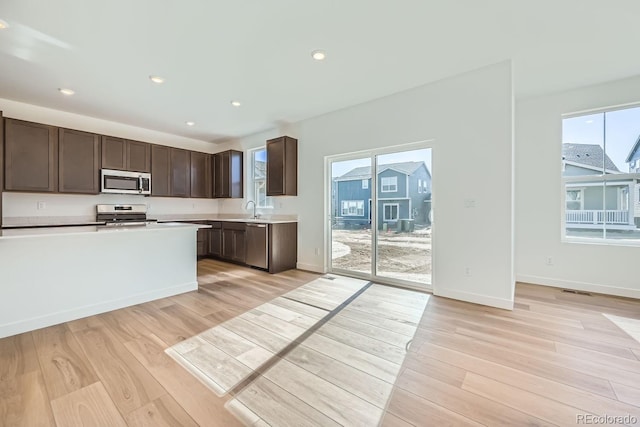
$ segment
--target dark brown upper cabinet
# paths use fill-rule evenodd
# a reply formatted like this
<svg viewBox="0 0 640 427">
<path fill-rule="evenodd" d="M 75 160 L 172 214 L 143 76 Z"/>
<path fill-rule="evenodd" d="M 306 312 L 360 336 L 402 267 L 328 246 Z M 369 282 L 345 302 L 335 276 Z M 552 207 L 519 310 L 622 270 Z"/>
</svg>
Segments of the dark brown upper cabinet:
<svg viewBox="0 0 640 427">
<path fill-rule="evenodd" d="M 73 193 L 98 194 L 100 190 L 100 181 L 99 177 L 100 161 L 100 136 L 96 134 L 67 129 L 60 128 L 58 132 L 59 156 L 58 187 L 58 191 L 62 193 Z"/>
<path fill-rule="evenodd" d="M 138 172 L 150 172 L 151 168 L 151 149 L 150 144 L 146 143 L 107 136 L 102 136 L 102 168 Z"/>
<path fill-rule="evenodd" d="M 16 191 L 51 192 L 57 192 L 58 168 L 58 142 L 57 127 L 12 119 L 5 119 L 5 189 Z"/>
<path fill-rule="evenodd" d="M 102 136 L 102 157 L 101 166 L 102 168 L 119 170 L 126 170 L 126 140 L 121 138 L 116 138 L 108 136 Z"/>
<path fill-rule="evenodd" d="M 216 198 L 243 198 L 243 152 L 234 150 L 229 150 L 224 152 L 213 154 L 213 196 Z"/>
<path fill-rule="evenodd" d="M 170 148 L 170 180 L 171 186 L 170 191 L 170 195 L 174 197 L 190 197 L 190 183 L 191 179 L 190 166 L 190 151 L 182 149 Z"/>
<path fill-rule="evenodd" d="M 151 171 L 151 145 L 147 143 L 143 142 L 127 140 L 126 143 L 126 169 L 130 171 L 141 172 L 145 172 L 147 173 Z"/>
<path fill-rule="evenodd" d="M 158 145 L 151 145 L 151 174 L 152 178 L 151 193 L 152 196 L 163 197 L 171 196 L 170 150 L 170 147 Z"/>
<path fill-rule="evenodd" d="M 277 138 L 268 140 L 266 145 L 267 155 L 267 167 L 266 190 L 267 196 L 297 196 L 297 169 L 298 157 L 297 148 L 298 140 L 287 136 Z"/>
<path fill-rule="evenodd" d="M 190 152 L 190 171 L 191 175 L 190 182 L 190 193 L 192 198 L 212 198 L 211 187 L 212 176 L 211 167 L 211 154 L 196 152 Z"/>
</svg>

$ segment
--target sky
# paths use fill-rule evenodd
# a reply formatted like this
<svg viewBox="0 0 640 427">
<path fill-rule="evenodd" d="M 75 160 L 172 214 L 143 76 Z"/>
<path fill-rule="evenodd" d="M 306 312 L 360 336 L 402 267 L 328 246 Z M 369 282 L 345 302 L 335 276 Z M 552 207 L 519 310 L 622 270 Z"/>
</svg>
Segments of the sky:
<svg viewBox="0 0 640 427">
<path fill-rule="evenodd" d="M 629 168 L 625 160 L 640 134 L 640 106 L 626 109 L 569 118 L 563 120 L 563 143 L 597 144 L 603 146 L 606 138 L 606 153 L 622 172 L 628 172 Z M 603 131 L 606 122 L 606 132 Z"/>
<path fill-rule="evenodd" d="M 431 173 L 431 149 L 422 149 L 420 150 L 414 150 L 382 155 L 378 156 L 378 164 L 384 164 L 414 161 L 424 161 L 430 173 Z M 365 157 L 365 158 L 353 160 L 334 162 L 332 165 L 332 177 L 334 178 L 342 175 L 356 167 L 366 166 L 370 166 L 371 162 L 369 157 Z"/>
</svg>

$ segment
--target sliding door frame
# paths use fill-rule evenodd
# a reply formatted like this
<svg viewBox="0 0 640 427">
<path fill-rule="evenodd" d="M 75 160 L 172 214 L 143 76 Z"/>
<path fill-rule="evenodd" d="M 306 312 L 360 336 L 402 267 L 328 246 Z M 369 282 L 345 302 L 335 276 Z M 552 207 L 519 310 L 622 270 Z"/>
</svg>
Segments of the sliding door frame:
<svg viewBox="0 0 640 427">
<path fill-rule="evenodd" d="M 375 149 L 325 156 L 325 200 L 324 204 L 325 220 L 325 271 L 343 275 L 414 290 L 433 292 L 435 280 L 435 265 L 434 261 L 435 255 L 435 237 L 434 220 L 431 226 L 431 262 L 432 268 L 430 284 L 419 284 L 409 281 L 377 275 L 378 247 L 377 243 L 378 237 L 378 194 L 377 190 L 378 184 L 378 156 L 400 152 L 424 149 L 431 149 L 432 157 L 432 169 L 433 169 L 434 148 L 433 139 Z M 366 158 L 370 158 L 372 177 L 370 186 L 371 190 L 371 268 L 369 274 L 365 273 L 333 267 L 332 258 L 332 163 Z M 432 174 L 431 196 L 432 202 L 430 210 L 434 210 L 434 183 L 432 170 L 430 170 Z"/>
</svg>

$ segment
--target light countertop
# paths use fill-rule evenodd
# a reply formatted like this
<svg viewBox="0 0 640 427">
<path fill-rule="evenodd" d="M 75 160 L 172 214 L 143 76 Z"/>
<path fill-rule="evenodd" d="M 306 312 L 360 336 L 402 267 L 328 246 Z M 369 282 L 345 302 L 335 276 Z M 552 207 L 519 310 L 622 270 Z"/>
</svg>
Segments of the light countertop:
<svg viewBox="0 0 640 427">
<path fill-rule="evenodd" d="M 0 239 L 12 238 L 33 237 L 57 235 L 92 234 L 99 233 L 123 233 L 140 232 L 156 230 L 163 230 L 181 228 L 210 228 L 209 225 L 175 222 L 165 222 L 161 223 L 136 226 L 99 226 L 93 225 L 71 226 L 38 227 L 32 228 L 5 228 L 0 231 Z"/>
</svg>

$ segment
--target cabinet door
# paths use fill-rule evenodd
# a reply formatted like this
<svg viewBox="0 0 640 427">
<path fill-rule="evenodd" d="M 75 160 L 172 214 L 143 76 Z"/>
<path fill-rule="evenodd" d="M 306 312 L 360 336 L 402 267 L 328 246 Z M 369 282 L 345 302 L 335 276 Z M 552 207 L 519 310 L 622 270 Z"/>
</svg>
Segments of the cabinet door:
<svg viewBox="0 0 640 427">
<path fill-rule="evenodd" d="M 234 238 L 235 230 L 229 229 L 222 229 L 222 258 L 233 259 L 234 255 L 234 246 L 235 248 Z"/>
<path fill-rule="evenodd" d="M 191 197 L 198 198 L 211 198 L 211 186 L 210 155 L 205 153 L 191 152 L 190 171 Z"/>
<path fill-rule="evenodd" d="M 245 231 L 239 230 L 234 230 L 233 236 L 234 240 L 233 257 L 231 258 L 235 261 L 244 263 L 246 258 L 245 249 Z"/>
<path fill-rule="evenodd" d="M 220 228 L 214 229 L 209 229 L 210 233 L 209 241 L 210 245 L 209 251 L 211 255 L 216 256 L 222 256 L 222 231 Z"/>
<path fill-rule="evenodd" d="M 99 176 L 100 162 L 100 136 L 95 134 L 66 129 L 59 129 L 58 137 L 59 149 L 59 173 L 58 182 L 59 192 L 66 193 L 75 193 L 98 194 L 100 190 L 100 180 Z"/>
<path fill-rule="evenodd" d="M 126 140 L 108 136 L 102 136 L 102 161 L 101 168 L 120 170 L 127 170 L 126 157 Z"/>
<path fill-rule="evenodd" d="M 273 196 L 286 195 L 293 196 L 297 195 L 297 140 L 290 137 L 285 136 L 267 141 L 267 196 Z"/>
<path fill-rule="evenodd" d="M 227 152 L 218 153 L 217 155 L 219 159 L 216 164 L 216 185 L 219 192 L 217 197 L 222 198 L 227 198 L 230 196 L 229 191 L 229 178 L 230 158 L 230 154 L 227 150 Z"/>
<path fill-rule="evenodd" d="M 209 243 L 208 245 L 209 235 L 209 229 L 197 229 L 197 257 L 207 256 L 208 252 Z"/>
<path fill-rule="evenodd" d="M 171 179 L 171 196 L 178 197 L 190 197 L 190 152 L 182 149 L 171 148 L 170 151 Z"/>
<path fill-rule="evenodd" d="M 57 191 L 58 169 L 58 149 L 57 128 L 47 125 L 10 119 L 6 119 L 5 124 L 5 189 L 20 191 L 53 192 Z"/>
<path fill-rule="evenodd" d="M 152 145 L 151 150 L 151 171 L 152 179 L 151 183 L 152 191 L 152 196 L 167 197 L 171 195 L 170 190 L 170 148 L 165 146 L 156 145 Z"/>
<path fill-rule="evenodd" d="M 128 140 L 126 143 L 126 169 L 130 171 L 141 172 L 151 172 L 151 149 L 150 144 L 142 142 Z"/>
<path fill-rule="evenodd" d="M 228 197 L 235 198 L 243 198 L 243 152 L 233 150 L 229 152 L 229 193 Z"/>
<path fill-rule="evenodd" d="M 275 196 L 284 194 L 284 173 L 285 151 L 285 143 L 283 138 L 280 138 L 268 141 L 266 149 L 267 149 L 267 195 L 271 196 Z"/>
</svg>

